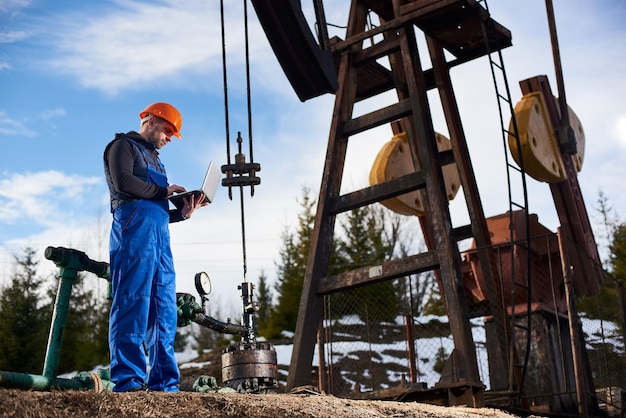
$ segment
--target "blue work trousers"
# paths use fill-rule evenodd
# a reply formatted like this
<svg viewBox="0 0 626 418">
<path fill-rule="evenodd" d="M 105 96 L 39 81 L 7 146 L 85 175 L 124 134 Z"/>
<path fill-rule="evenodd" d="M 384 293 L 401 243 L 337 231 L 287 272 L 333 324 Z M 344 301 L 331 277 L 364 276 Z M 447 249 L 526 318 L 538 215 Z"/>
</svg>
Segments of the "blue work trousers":
<svg viewBox="0 0 626 418">
<path fill-rule="evenodd" d="M 122 392 L 147 386 L 149 390 L 177 392 L 180 375 L 174 354 L 174 344 L 177 320 L 175 274 L 170 246 L 169 224 L 169 214 L 162 206 L 150 201 L 141 200 L 123 205 L 114 211 L 110 242 L 110 267 L 113 295 L 109 328 L 109 344 L 111 360 L 111 376 L 115 392 Z M 148 373 L 144 345 L 148 355 Z"/>
</svg>

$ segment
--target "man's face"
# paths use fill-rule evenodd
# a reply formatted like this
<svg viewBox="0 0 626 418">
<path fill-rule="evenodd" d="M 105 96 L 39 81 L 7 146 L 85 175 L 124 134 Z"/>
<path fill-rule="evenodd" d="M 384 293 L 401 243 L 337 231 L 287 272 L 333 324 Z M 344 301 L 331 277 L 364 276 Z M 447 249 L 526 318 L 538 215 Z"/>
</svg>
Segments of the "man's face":
<svg viewBox="0 0 626 418">
<path fill-rule="evenodd" d="M 164 120 L 154 117 L 153 116 L 149 122 L 148 140 L 154 144 L 157 149 L 160 149 L 168 143 L 171 142 L 171 139 L 174 132 L 174 127 L 168 122 Z"/>
</svg>

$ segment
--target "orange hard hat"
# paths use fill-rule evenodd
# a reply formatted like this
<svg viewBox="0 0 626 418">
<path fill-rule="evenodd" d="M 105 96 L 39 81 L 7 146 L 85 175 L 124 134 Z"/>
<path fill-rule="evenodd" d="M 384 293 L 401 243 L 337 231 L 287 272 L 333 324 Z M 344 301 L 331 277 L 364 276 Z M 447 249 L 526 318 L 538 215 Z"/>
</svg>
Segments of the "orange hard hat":
<svg viewBox="0 0 626 418">
<path fill-rule="evenodd" d="M 155 115 L 165 120 L 174 126 L 174 131 L 173 135 L 181 139 L 182 139 L 180 132 L 182 125 L 182 117 L 179 111 L 173 106 L 167 103 L 161 102 L 156 102 L 146 107 L 139 115 L 142 120 L 145 117 L 149 114 Z"/>
</svg>

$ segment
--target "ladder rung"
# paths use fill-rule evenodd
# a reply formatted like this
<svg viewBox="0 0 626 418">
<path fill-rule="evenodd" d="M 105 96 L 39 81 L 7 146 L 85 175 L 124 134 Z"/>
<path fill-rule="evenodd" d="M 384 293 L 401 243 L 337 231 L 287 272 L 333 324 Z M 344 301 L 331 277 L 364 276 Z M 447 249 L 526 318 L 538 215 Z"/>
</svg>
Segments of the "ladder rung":
<svg viewBox="0 0 626 418">
<path fill-rule="evenodd" d="M 455 240 L 460 241 L 473 237 L 473 233 L 471 228 L 471 224 L 470 224 L 462 226 L 453 229 L 453 235 L 455 239 Z"/>
<path fill-rule="evenodd" d="M 320 278 L 316 293 L 322 295 L 353 288 L 364 285 L 400 277 L 405 277 L 413 274 L 427 271 L 431 271 L 438 268 L 440 264 L 436 252 L 432 251 L 428 251 L 400 259 L 391 260 L 375 266 L 368 266 L 341 273 L 337 275 Z"/>
<path fill-rule="evenodd" d="M 502 71 L 503 70 L 503 66 L 502 65 L 498 63 L 493 60 L 491 60 L 491 64 L 496 67 L 500 70 Z"/>
<path fill-rule="evenodd" d="M 511 201 L 511 205 L 515 206 L 520 209 L 524 209 L 526 208 L 525 205 L 519 204 L 515 202 Z"/>
<path fill-rule="evenodd" d="M 517 324 L 515 324 L 514 327 L 516 328 L 525 330 L 526 332 L 530 331 L 530 328 L 526 326 Z"/>
<path fill-rule="evenodd" d="M 518 173 L 522 173 L 522 170 L 518 167 L 514 165 L 510 164 L 508 164 L 508 168 L 518 172 Z"/>
<path fill-rule="evenodd" d="M 530 288 L 529 287 L 527 284 L 520 282 L 514 282 L 514 285 L 521 288 L 526 289 Z"/>
<path fill-rule="evenodd" d="M 514 137 L 516 139 L 518 139 L 518 135 L 514 132 L 511 131 L 507 129 L 502 130 L 507 134 Z"/>
<path fill-rule="evenodd" d="M 422 171 L 418 171 L 376 185 L 355 191 L 338 197 L 329 202 L 329 210 L 331 214 L 337 214 L 377 202 L 425 187 L 426 182 Z"/>
<path fill-rule="evenodd" d="M 509 98 L 502 95 L 503 94 L 498 94 L 498 98 L 503 101 L 507 103 L 508 104 L 512 103 L 511 102 Z"/>
<path fill-rule="evenodd" d="M 345 136 L 350 136 L 385 124 L 409 115 L 412 113 L 411 102 L 409 99 L 404 99 L 397 103 L 389 106 L 353 119 L 346 121 L 341 132 Z"/>
<path fill-rule="evenodd" d="M 513 245 L 520 247 L 524 249 L 528 249 L 530 248 L 528 244 L 524 241 L 519 240 L 515 240 L 513 243 Z"/>
<path fill-rule="evenodd" d="M 385 40 L 380 42 L 374 45 L 355 54 L 354 60 L 354 64 L 360 64 L 380 58 L 398 50 L 399 50 L 400 46 L 399 39 L 395 38 L 397 39 Z"/>
</svg>

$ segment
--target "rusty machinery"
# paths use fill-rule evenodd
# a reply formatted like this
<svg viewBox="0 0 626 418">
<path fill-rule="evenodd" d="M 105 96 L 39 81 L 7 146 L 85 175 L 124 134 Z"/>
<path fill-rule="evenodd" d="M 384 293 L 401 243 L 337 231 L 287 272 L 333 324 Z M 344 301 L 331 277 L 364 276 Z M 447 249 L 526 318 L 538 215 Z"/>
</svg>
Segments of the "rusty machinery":
<svg viewBox="0 0 626 418">
<path fill-rule="evenodd" d="M 530 345 L 530 312 L 538 306 L 527 268 L 532 254 L 520 250 L 534 235 L 545 230 L 529 212 L 525 185 L 526 167 L 530 176 L 549 182 L 564 236 L 582 248 L 583 255 L 572 260 L 575 272 L 570 285 L 579 295 L 594 294 L 602 282 L 598 253 L 575 175 L 581 164 L 584 139 L 579 121 L 566 105 L 551 0 L 546 0 L 560 99 L 553 97 L 544 75 L 521 82 L 524 103 L 513 109 L 500 50 L 511 45 L 511 33 L 491 18 L 485 1 L 463 0 L 351 0 L 345 39 L 329 38 L 321 0 L 313 0 L 316 17 L 317 41 L 302 16 L 300 1 L 288 1 L 279 9 L 269 0 L 252 0 L 260 21 L 281 66 L 299 98 L 303 101 L 334 91 L 336 97 L 316 215 L 287 384 L 288 389 L 309 383 L 318 323 L 322 316 L 322 296 L 360 286 L 431 270 L 435 271 L 451 326 L 455 348 L 446 365 L 449 379 L 440 381 L 436 390 L 415 395 L 418 400 L 478 406 L 484 404 L 484 388 L 478 376 L 475 350 L 470 330 L 466 293 L 478 296 L 493 322 L 489 357 L 493 378 L 503 377 L 491 383 L 506 398 L 505 405 L 524 408 L 525 381 L 528 358 L 519 358 L 512 346 L 516 333 L 524 333 Z M 450 78 L 450 69 L 485 55 L 489 57 L 500 108 L 509 108 L 512 127 L 502 126 L 503 136 L 509 134 L 509 146 L 520 169 L 524 193 L 523 202 L 509 201 L 509 213 L 493 219 L 485 218 Z M 329 276 L 328 272 L 332 234 L 337 214 L 380 201 L 395 212 L 419 216 L 428 251 L 397 260 Z M 371 186 L 343 195 L 339 194 L 349 137 L 390 122 L 395 137 L 380 153 L 370 175 Z M 498 298 L 507 284 L 503 283 L 491 246 L 495 244 L 489 236 L 503 222 L 513 225 L 503 239 L 511 248 L 511 263 L 523 277 L 512 277 L 513 285 L 519 287 L 524 304 Z M 515 116 L 528 117 L 528 110 L 541 107 L 546 111 L 539 115 L 547 151 L 526 156 L 525 129 L 536 124 L 524 120 L 519 133 Z M 433 130 L 427 91 L 438 90 L 450 136 L 449 142 Z M 388 91 L 396 91 L 398 102 L 354 118 L 354 104 Z M 452 229 L 448 203 L 462 187 L 471 223 Z M 577 411 L 584 415 L 597 409 L 584 401 L 592 386 L 578 390 L 578 382 L 586 379 L 583 372 L 576 376 L 578 405 L 563 398 L 560 412 Z M 415 33 L 417 28 L 424 33 L 432 68 L 422 69 Z M 475 245 L 469 258 L 472 268 L 463 263 L 457 242 L 472 237 Z M 503 77 L 506 92 L 498 92 L 497 77 Z M 379 26 L 369 25 L 370 13 L 379 17 Z M 556 392 L 572 393 L 564 385 L 551 388 Z M 559 309 L 565 309 L 566 295 L 562 294 L 558 301 Z M 406 152 L 402 160 L 396 152 L 400 147 Z M 388 59 L 388 67 L 378 64 L 382 58 Z M 567 333 L 558 333 L 553 339 L 565 338 Z M 527 325 L 519 325 L 522 317 L 527 317 Z"/>
<path fill-rule="evenodd" d="M 204 327 L 222 333 L 242 336 L 238 343 L 232 343 L 226 348 L 222 350 L 222 382 L 226 387 L 242 393 L 264 393 L 278 388 L 278 375 L 276 351 L 270 343 L 256 341 L 254 322 L 254 313 L 260 308 L 253 298 L 253 284 L 249 282 L 243 282 L 240 286 L 243 310 L 240 324 L 220 321 L 207 315 L 205 306 L 207 302 L 211 287 L 209 276 L 204 272 L 195 275 L 195 285 L 201 299 L 201 304 L 197 303 L 194 296 L 186 293 L 177 293 L 178 319 L 178 326 L 185 326 L 193 322 Z M 191 390 L 204 392 L 218 390 L 217 381 L 210 376 L 202 376 L 191 382 Z M 182 382 L 180 389 L 184 389 Z"/>
<path fill-rule="evenodd" d="M 501 219 L 485 219 L 448 71 L 453 67 L 511 46 L 511 33 L 494 21 L 480 3 L 473 0 L 388 0 L 352 0 L 345 40 L 328 37 L 322 1 L 313 0 L 319 39 L 315 40 L 303 15 L 299 0 L 290 0 L 279 8 L 269 0 L 251 0 L 260 22 L 285 73 L 301 102 L 328 93 L 337 94 L 330 132 L 327 155 L 296 331 L 287 388 L 309 383 L 317 326 L 321 316 L 321 297 L 334 292 L 422 271 L 435 270 L 447 308 L 455 346 L 454 355 L 448 359 L 452 380 L 440 382 L 439 393 L 423 393 L 418 399 L 476 406 L 483 405 L 484 388 L 478 376 L 472 338 L 467 323 L 466 292 L 488 302 L 490 317 L 507 317 L 507 307 L 492 294 L 504 284 L 495 281 L 493 255 L 484 250 L 493 244 L 490 235 Z M 583 160 L 579 146 L 584 144 L 581 125 L 566 105 L 559 60 L 555 53 L 560 101 L 554 98 L 543 75 L 520 83 L 525 97 L 514 113 L 523 118 L 528 109 L 545 108 L 541 129 L 549 136 L 549 152 L 524 156 L 523 139 L 513 117 L 509 144 L 518 165 L 529 164 L 529 174 L 549 182 L 565 234 L 583 247 L 589 259 L 598 262 L 597 250 L 575 176 Z M 195 284 L 202 301 L 199 305 L 191 294 L 178 294 L 179 318 L 182 326 L 192 322 L 221 333 L 240 335 L 242 340 L 222 352 L 224 384 L 235 390 L 249 392 L 267 391 L 277 386 L 276 355 L 272 345 L 256 342 L 253 317 L 257 307 L 253 300 L 253 285 L 246 280 L 246 257 L 243 188 L 249 186 L 253 196 L 261 166 L 252 159 L 252 131 L 249 123 L 250 163 L 246 163 L 240 132 L 237 137 L 238 151 L 231 165 L 230 154 L 223 6 L 221 1 L 227 160 L 223 186 L 240 189 L 244 274 L 240 288 L 243 307 L 242 324 L 224 323 L 205 314 L 209 286 L 208 275 L 199 272 Z M 386 202 L 392 210 L 419 215 L 429 251 L 378 266 L 376 277 L 366 268 L 327 278 L 329 243 L 337 214 L 375 202 Z M 406 143 L 414 169 L 390 179 L 386 168 L 397 168 L 391 145 L 372 171 L 370 187 L 345 195 L 338 195 L 349 136 L 391 122 L 395 144 Z M 472 223 L 452 230 L 447 202 L 461 186 L 464 191 Z M 450 140 L 435 133 L 430 116 L 426 91 L 437 88 L 444 108 Z M 353 118 L 354 103 L 394 89 L 399 99 L 397 104 Z M 514 331 L 506 327 L 494 330 L 494 367 L 504 370 L 514 361 L 502 340 Z M 543 228 L 526 211 L 521 215 L 510 210 L 508 222 L 522 224 L 510 234 L 522 232 L 528 239 L 532 231 Z M 413 31 L 416 26 L 425 33 L 433 69 L 422 70 Z M 501 383 L 508 396 L 519 397 L 523 391 L 523 375 L 509 371 Z M 474 237 L 476 250 L 468 258 L 471 268 L 462 270 L 457 239 Z M 585 285 L 581 276 L 573 276 L 573 288 L 584 294 L 596 292 L 599 280 Z M 589 277 L 598 277 L 593 262 L 575 269 Z M 365 22 L 370 11 L 380 16 L 381 25 L 370 29 Z M 588 412 L 584 400 L 588 387 L 577 393 L 581 416 Z M 402 200 L 401 195 L 427 192 L 428 199 Z M 381 36 L 382 41 L 368 48 L 363 47 L 363 40 Z M 206 377 L 196 386 L 215 387 L 214 381 Z M 455 163 L 460 177 L 444 176 Z M 387 56 L 391 66 L 385 69 L 375 61 Z M 530 290 L 525 302 L 529 308 L 534 297 Z M 565 310 L 565 294 L 560 300 L 559 310 Z M 454 57 L 450 61 L 444 56 L 444 49 Z M 250 122 L 250 98 L 248 93 L 248 117 Z M 246 64 L 248 59 L 246 21 Z M 551 2 L 547 0 L 548 11 L 551 15 Z M 556 30 L 551 26 L 554 44 Z"/>
</svg>

